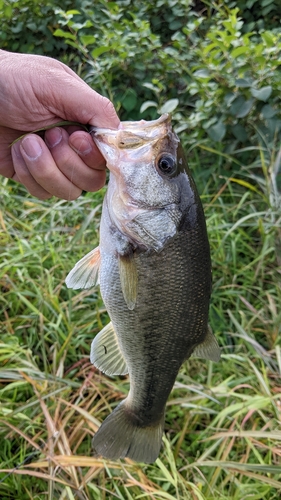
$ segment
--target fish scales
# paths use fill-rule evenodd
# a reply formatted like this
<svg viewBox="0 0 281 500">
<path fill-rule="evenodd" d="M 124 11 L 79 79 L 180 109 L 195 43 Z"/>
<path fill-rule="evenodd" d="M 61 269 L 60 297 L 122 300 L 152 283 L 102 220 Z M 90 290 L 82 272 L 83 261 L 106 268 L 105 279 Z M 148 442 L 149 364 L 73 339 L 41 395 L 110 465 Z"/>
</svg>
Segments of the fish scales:
<svg viewBox="0 0 281 500">
<path fill-rule="evenodd" d="M 184 361 L 194 354 L 218 361 L 220 355 L 218 345 L 208 327 L 208 313 L 211 290 L 211 266 L 209 246 L 204 215 L 201 201 L 183 156 L 177 136 L 172 132 L 169 117 L 164 115 L 154 122 L 124 122 L 122 151 L 118 150 L 118 132 L 95 130 L 94 140 L 106 158 L 111 174 L 108 191 L 104 200 L 100 233 L 99 260 L 99 280 L 102 296 L 112 323 L 111 327 L 106 327 L 93 342 L 91 358 L 95 365 L 109 375 L 129 372 L 130 388 L 128 396 L 103 423 L 93 440 L 93 447 L 98 454 L 111 459 L 129 457 L 136 461 L 151 462 L 157 458 L 160 450 L 164 421 L 165 406 L 180 367 Z M 81 272 L 90 273 L 89 264 L 82 259 L 70 274 L 67 282 L 68 286 L 79 284 Z M 173 176 L 156 169 L 158 161 L 173 164 Z M 130 133 L 128 148 L 124 147 L 127 129 Z"/>
<path fill-rule="evenodd" d="M 192 249 L 192 237 L 187 245 L 185 236 L 181 235 L 170 243 L 160 254 L 151 255 L 149 259 L 140 256 L 137 260 L 138 278 L 139 288 L 145 287 L 146 293 L 138 297 L 134 311 L 128 311 L 120 290 L 115 289 L 118 282 L 118 264 L 112 259 L 112 265 L 105 273 L 100 275 L 100 284 L 104 300 L 107 305 L 108 312 L 117 332 L 128 365 L 131 385 L 137 388 L 137 397 L 131 393 L 132 400 L 137 400 L 140 406 L 139 415 L 143 422 L 147 422 L 147 406 L 146 402 L 149 392 L 146 385 L 151 386 L 153 382 L 156 387 L 155 404 L 162 417 L 166 401 L 179 368 L 195 345 L 204 340 L 205 334 L 203 325 L 207 325 L 208 311 L 208 304 L 202 300 L 202 295 L 210 295 L 210 264 L 201 253 L 193 256 Z M 153 378 L 152 373 L 161 375 L 164 371 L 168 376 L 162 380 L 164 387 L 161 391 L 161 380 Z M 194 281 L 187 279 L 186 270 L 193 266 Z M 142 360 L 139 371 L 137 365 L 138 359 Z M 114 300 L 110 301 L 114 285 Z M 179 297 L 179 293 L 185 296 L 185 302 Z M 173 251 L 173 246 L 177 247 L 177 256 Z M 198 239 L 198 231 L 193 235 Z M 151 411 L 152 415 L 155 410 L 153 405 Z M 132 331 L 136 333 L 132 340 Z M 120 301 L 115 301 L 118 296 Z M 167 303 L 172 306 L 167 308 Z M 147 366 L 147 370 L 142 369 Z"/>
</svg>

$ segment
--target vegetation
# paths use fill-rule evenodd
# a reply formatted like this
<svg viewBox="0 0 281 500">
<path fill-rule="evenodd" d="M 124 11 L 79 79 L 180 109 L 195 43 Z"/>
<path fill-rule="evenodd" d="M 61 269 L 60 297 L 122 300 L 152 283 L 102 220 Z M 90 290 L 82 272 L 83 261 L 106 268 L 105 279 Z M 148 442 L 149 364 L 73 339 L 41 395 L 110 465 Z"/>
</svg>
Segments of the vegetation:
<svg viewBox="0 0 281 500">
<path fill-rule="evenodd" d="M 1 25 L 0 34 L 1 46 L 9 50 L 36 52 L 60 58 L 78 72 L 89 84 L 113 100 L 122 119 L 153 118 L 165 110 L 171 112 L 204 203 L 213 260 L 213 292 L 209 320 L 222 348 L 222 361 L 217 364 L 197 359 L 190 360 L 182 368 L 168 403 L 163 448 L 159 459 L 152 465 L 136 464 L 127 459 L 113 462 L 91 457 L 91 439 L 103 419 L 128 392 L 128 378 L 110 379 L 98 372 L 88 361 L 92 337 L 109 321 L 98 289 L 76 292 L 67 290 L 63 280 L 77 260 L 97 244 L 103 190 L 94 194 L 86 193 L 75 201 L 40 201 L 28 196 L 24 188 L 6 179 L 0 180 L 0 440 L 0 495 L 1 499 L 106 499 L 255 500 L 280 498 L 281 384 L 281 231 L 280 68 L 281 30 L 277 0 L 218 1 L 214 8 L 207 1 L 165 0 L 137 2 L 126 0 L 113 2 L 80 0 L 64 2 L 64 11 L 52 0 L 39 2 L 0 0 Z"/>
</svg>

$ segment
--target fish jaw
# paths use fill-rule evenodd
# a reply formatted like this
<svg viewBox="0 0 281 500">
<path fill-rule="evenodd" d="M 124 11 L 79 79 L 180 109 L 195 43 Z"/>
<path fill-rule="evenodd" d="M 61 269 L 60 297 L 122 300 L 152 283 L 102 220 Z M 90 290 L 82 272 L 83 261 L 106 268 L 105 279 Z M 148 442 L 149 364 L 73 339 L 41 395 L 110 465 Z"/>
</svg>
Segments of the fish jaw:
<svg viewBox="0 0 281 500">
<path fill-rule="evenodd" d="M 118 129 L 111 129 L 96 127 L 91 127 L 90 133 L 94 141 L 100 150 L 102 144 L 106 144 L 110 147 L 113 145 L 121 149 L 136 147 L 140 146 L 144 142 L 156 140 L 166 136 L 168 130 L 171 131 L 171 119 L 169 114 L 163 114 L 158 119 L 150 121 L 142 120 L 136 122 L 132 121 L 127 121 L 121 122 Z M 108 159 L 107 155 L 108 149 L 105 149 L 105 158 Z"/>
</svg>

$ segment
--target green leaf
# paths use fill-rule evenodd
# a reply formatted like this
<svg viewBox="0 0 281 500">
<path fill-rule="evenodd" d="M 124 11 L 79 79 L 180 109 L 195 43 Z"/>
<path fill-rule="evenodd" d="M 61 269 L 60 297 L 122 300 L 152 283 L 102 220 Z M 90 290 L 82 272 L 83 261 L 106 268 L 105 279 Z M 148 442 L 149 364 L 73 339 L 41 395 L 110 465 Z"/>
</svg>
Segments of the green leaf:
<svg viewBox="0 0 281 500">
<path fill-rule="evenodd" d="M 244 104 L 236 114 L 236 117 L 241 118 L 242 118 L 248 115 L 254 103 L 254 99 L 250 98 L 252 99 L 247 100 Z"/>
<path fill-rule="evenodd" d="M 244 88 L 251 87 L 253 82 L 252 81 L 251 79 L 241 78 L 237 78 L 235 81 L 235 85 L 238 87 Z"/>
<path fill-rule="evenodd" d="M 272 136 L 274 136 L 280 131 L 281 125 L 281 120 L 278 119 L 274 117 L 267 119 L 267 122 L 268 130 L 271 131 Z"/>
<path fill-rule="evenodd" d="M 269 84 L 269 86 L 262 87 L 261 89 L 256 89 L 252 88 L 251 91 L 252 95 L 258 100 L 266 102 L 270 96 L 272 92 L 272 88 Z"/>
<path fill-rule="evenodd" d="M 226 94 L 224 98 L 224 101 L 227 106 L 227 107 L 231 107 L 230 106 L 237 97 L 234 92 L 230 92 Z"/>
<path fill-rule="evenodd" d="M 246 3 L 246 5 L 247 9 L 251 9 L 256 2 L 258 0 L 248 0 Z"/>
<path fill-rule="evenodd" d="M 224 137 L 226 132 L 226 128 L 225 124 L 221 121 L 216 124 L 210 127 L 207 131 L 208 134 L 212 140 L 216 142 L 220 142 L 223 138 Z"/>
<path fill-rule="evenodd" d="M 238 140 L 242 142 L 246 142 L 248 139 L 246 128 L 239 124 L 237 124 L 232 127 L 232 131 L 234 135 Z"/>
<path fill-rule="evenodd" d="M 64 31 L 61 29 L 56 29 L 53 34 L 55 36 L 69 39 L 74 40 L 76 40 L 76 35 L 73 35 L 72 33 L 65 31 Z"/>
<path fill-rule="evenodd" d="M 140 113 L 142 113 L 147 109 L 150 107 L 157 107 L 157 103 L 154 101 L 146 101 L 141 105 L 140 109 Z"/>
<path fill-rule="evenodd" d="M 136 107 L 137 101 L 137 96 L 134 90 L 132 89 L 130 89 L 126 94 L 122 101 L 121 100 L 122 105 L 126 111 L 131 111 Z"/>
<path fill-rule="evenodd" d="M 275 0 L 261 0 L 261 5 L 264 7 L 268 6 L 268 5 L 276 3 L 273 1 Z"/>
<path fill-rule="evenodd" d="M 110 47 L 108 46 L 102 46 L 98 47 L 91 52 L 92 57 L 95 59 L 97 58 L 104 53 L 110 51 Z"/>
<path fill-rule="evenodd" d="M 11 28 L 12 33 L 17 34 L 21 32 L 23 27 L 23 23 L 21 22 L 20 22 L 16 24 L 17 25 Z"/>
<path fill-rule="evenodd" d="M 243 118 L 243 117 L 247 116 L 253 106 L 254 100 L 253 98 L 246 100 L 243 96 L 239 96 L 233 103 L 230 108 L 230 113 L 234 115 L 239 118 Z"/>
<path fill-rule="evenodd" d="M 210 77 L 210 73 L 208 69 L 201 69 L 196 71 L 192 74 L 196 77 L 199 78 L 206 78 Z"/>
<path fill-rule="evenodd" d="M 27 28 L 31 30 L 31 31 L 35 31 L 37 30 L 37 26 L 36 23 L 32 22 L 26 24 Z"/>
<path fill-rule="evenodd" d="M 267 31 L 263 33 L 261 33 L 261 37 L 264 41 L 268 47 L 272 47 L 274 46 L 276 42 L 276 38 L 274 34 L 274 33 Z"/>
<path fill-rule="evenodd" d="M 81 35 L 80 38 L 81 41 L 84 46 L 87 46 L 91 44 L 95 43 L 96 39 L 97 38 L 93 35 Z"/>
<path fill-rule="evenodd" d="M 241 107 L 242 106 L 243 106 L 246 100 L 245 99 L 242 95 L 238 95 L 232 103 L 230 107 L 230 113 L 235 116 L 239 111 Z"/>
<path fill-rule="evenodd" d="M 151 84 L 153 83 L 148 82 L 144 82 L 142 85 L 142 86 L 151 90 L 157 93 L 160 93 L 160 88 L 155 85 Z"/>
<path fill-rule="evenodd" d="M 160 113 L 170 113 L 174 111 L 177 107 L 179 103 L 179 100 L 176 98 L 166 101 L 166 103 L 159 109 Z"/>
<path fill-rule="evenodd" d="M 76 10 L 77 9 L 74 9 L 66 11 L 66 15 L 75 15 L 80 14 L 80 11 Z"/>
<path fill-rule="evenodd" d="M 9 4 L 5 6 L 4 11 L 4 16 L 8 18 L 11 18 L 12 17 L 13 9 L 12 11 L 12 6 Z"/>
<path fill-rule="evenodd" d="M 277 112 L 274 108 L 268 104 L 267 104 L 265 105 L 264 105 L 261 111 L 261 115 L 262 114 L 264 118 L 269 119 L 267 118 L 271 118 L 276 115 Z"/>
<path fill-rule="evenodd" d="M 169 24 L 169 29 L 173 31 L 174 31 L 181 28 L 183 23 L 182 22 L 178 20 L 175 20 L 170 23 Z"/>
<path fill-rule="evenodd" d="M 238 57 L 243 54 L 244 54 L 249 51 L 249 48 L 246 46 L 242 46 L 235 48 L 230 54 L 230 56 L 234 58 Z"/>
</svg>

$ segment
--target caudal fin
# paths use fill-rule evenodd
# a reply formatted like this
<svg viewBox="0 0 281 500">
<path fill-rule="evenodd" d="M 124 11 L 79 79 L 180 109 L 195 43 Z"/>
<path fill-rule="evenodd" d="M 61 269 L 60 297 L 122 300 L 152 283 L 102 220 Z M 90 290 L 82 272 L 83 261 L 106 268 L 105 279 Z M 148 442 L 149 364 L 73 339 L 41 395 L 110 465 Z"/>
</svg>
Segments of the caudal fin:
<svg viewBox="0 0 281 500">
<path fill-rule="evenodd" d="M 127 457 L 138 462 L 152 463 L 156 460 L 159 454 L 161 446 L 164 422 L 164 417 L 157 425 L 146 427 L 140 427 L 137 422 L 137 419 L 132 416 L 126 409 L 126 405 L 122 402 L 116 408 L 105 420 L 92 440 L 92 445 L 96 454 L 112 460 Z"/>
</svg>

